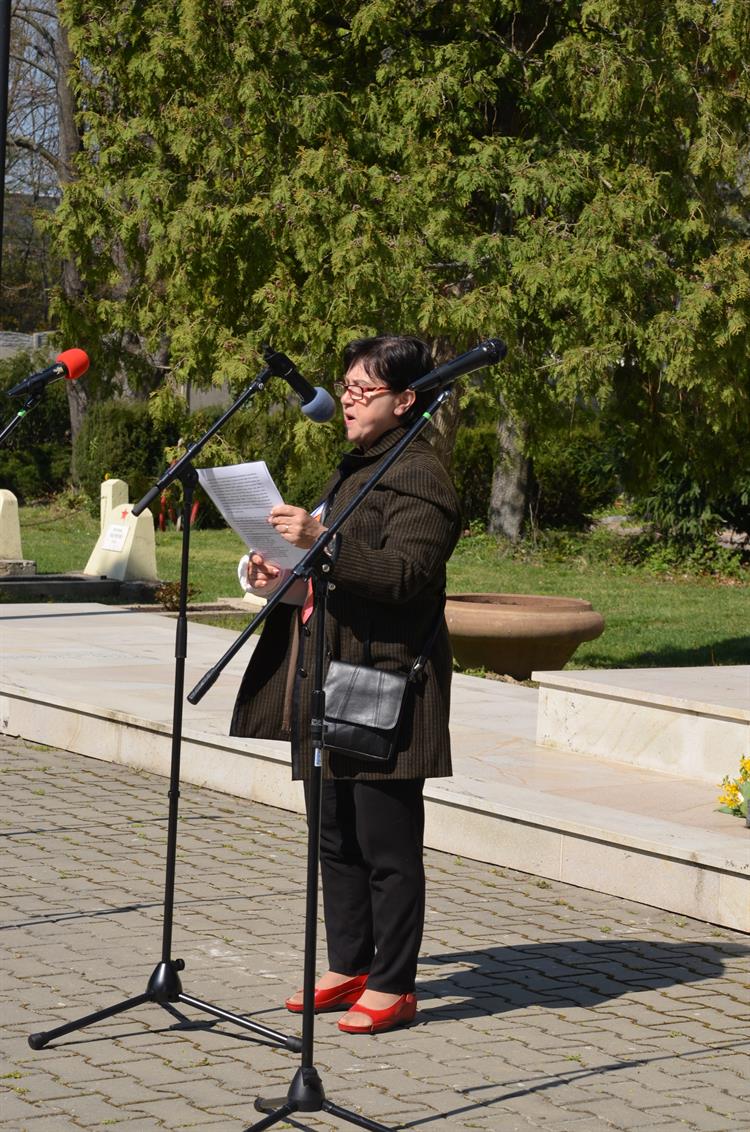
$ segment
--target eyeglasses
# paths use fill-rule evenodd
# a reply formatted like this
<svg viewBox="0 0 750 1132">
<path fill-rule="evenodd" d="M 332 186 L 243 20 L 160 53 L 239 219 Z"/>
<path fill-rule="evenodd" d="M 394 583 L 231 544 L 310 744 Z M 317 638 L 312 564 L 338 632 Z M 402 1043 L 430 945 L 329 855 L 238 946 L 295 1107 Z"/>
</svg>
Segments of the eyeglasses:
<svg viewBox="0 0 750 1132">
<path fill-rule="evenodd" d="M 339 381 L 332 384 L 337 397 L 341 400 L 346 393 L 354 403 L 363 401 L 371 394 L 381 391 L 385 391 L 394 392 L 387 386 L 363 386 L 355 383 L 349 384 Z"/>
</svg>

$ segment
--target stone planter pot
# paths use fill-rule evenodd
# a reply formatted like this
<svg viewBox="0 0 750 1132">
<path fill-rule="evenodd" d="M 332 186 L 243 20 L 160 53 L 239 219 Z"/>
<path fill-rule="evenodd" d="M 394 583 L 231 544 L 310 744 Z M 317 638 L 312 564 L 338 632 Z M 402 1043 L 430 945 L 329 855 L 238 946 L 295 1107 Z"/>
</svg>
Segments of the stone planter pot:
<svg viewBox="0 0 750 1132">
<path fill-rule="evenodd" d="M 580 643 L 598 638 L 604 630 L 604 619 L 584 600 L 553 596 L 489 593 L 449 594 L 446 604 L 446 617 L 454 654 L 462 668 L 482 668 L 520 680 L 527 679 L 533 670 L 558 670 L 563 668 Z"/>
</svg>

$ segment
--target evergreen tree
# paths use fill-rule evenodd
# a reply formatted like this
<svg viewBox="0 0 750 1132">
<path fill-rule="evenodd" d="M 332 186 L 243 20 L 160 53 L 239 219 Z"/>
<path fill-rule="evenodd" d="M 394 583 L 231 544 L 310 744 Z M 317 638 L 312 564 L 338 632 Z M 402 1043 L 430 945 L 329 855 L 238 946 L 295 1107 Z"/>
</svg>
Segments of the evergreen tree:
<svg viewBox="0 0 750 1132">
<path fill-rule="evenodd" d="M 750 8 L 745 0 L 474 0 L 170 0 L 60 0 L 74 56 L 84 147 L 58 213 L 58 246 L 78 262 L 83 288 L 60 309 L 69 340 L 87 343 L 101 373 L 126 362 L 135 381 L 171 371 L 181 380 L 244 383 L 260 366 L 257 344 L 268 339 L 303 363 L 312 380 L 334 374 L 338 349 L 354 335 L 405 329 L 464 348 L 491 334 L 508 340 L 508 357 L 491 377 L 531 445 L 543 424 L 580 406 L 595 406 L 621 439 L 622 473 L 631 482 L 649 482 L 664 451 L 721 479 L 737 466 L 750 428 L 750 257 L 746 172 L 750 78 Z"/>
</svg>

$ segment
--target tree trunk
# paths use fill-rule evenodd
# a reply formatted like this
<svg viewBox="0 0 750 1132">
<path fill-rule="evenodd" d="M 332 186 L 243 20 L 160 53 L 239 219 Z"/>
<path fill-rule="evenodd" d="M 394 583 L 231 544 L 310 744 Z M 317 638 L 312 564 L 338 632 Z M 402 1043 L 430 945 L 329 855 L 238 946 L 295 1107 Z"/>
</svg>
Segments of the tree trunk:
<svg viewBox="0 0 750 1132">
<path fill-rule="evenodd" d="M 74 161 L 82 146 L 81 136 L 76 122 L 75 103 L 68 77 L 73 63 L 66 29 L 58 18 L 55 36 L 55 53 L 57 65 L 57 91 L 59 134 L 59 163 L 58 172 L 61 190 L 74 179 Z M 72 449 L 84 418 L 88 402 L 85 383 L 66 382 L 71 428 L 71 443 Z M 78 302 L 83 292 L 83 285 L 77 265 L 73 259 L 67 258 L 62 265 L 62 288 L 66 299 L 72 306 Z M 71 454 L 71 471 L 75 479 L 74 459 Z"/>
<path fill-rule="evenodd" d="M 460 422 L 460 412 L 457 393 L 446 401 L 434 416 L 431 428 L 424 432 L 445 468 L 450 471 L 456 436 Z"/>
<path fill-rule="evenodd" d="M 492 481 L 488 529 L 490 533 L 502 535 L 513 541 L 519 540 L 526 514 L 530 477 L 530 460 L 522 453 L 527 430 L 523 423 L 517 423 L 507 414 L 498 424 L 498 434 L 499 454 Z"/>
<path fill-rule="evenodd" d="M 425 433 L 445 468 L 450 471 L 457 432 L 460 422 L 458 387 L 456 386 L 453 394 L 441 407 L 433 419 L 432 426 Z M 439 365 L 453 357 L 456 353 L 446 338 L 438 338 L 431 341 L 431 348 L 435 365 Z"/>
</svg>

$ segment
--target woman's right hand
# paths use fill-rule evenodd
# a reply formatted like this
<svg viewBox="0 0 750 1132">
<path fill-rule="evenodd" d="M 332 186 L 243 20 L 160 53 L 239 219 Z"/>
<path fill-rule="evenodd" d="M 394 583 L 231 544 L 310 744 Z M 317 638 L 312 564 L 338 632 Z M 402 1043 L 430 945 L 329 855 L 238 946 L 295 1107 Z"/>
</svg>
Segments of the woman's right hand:
<svg viewBox="0 0 750 1132">
<path fill-rule="evenodd" d="M 250 590 L 255 591 L 268 589 L 278 580 L 281 568 L 269 562 L 256 550 L 241 559 L 238 569 L 238 575 L 241 587 L 246 592 Z"/>
</svg>

